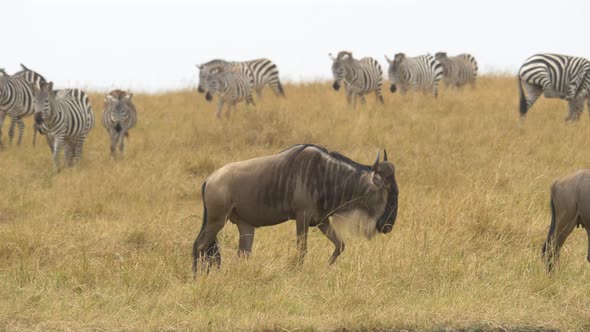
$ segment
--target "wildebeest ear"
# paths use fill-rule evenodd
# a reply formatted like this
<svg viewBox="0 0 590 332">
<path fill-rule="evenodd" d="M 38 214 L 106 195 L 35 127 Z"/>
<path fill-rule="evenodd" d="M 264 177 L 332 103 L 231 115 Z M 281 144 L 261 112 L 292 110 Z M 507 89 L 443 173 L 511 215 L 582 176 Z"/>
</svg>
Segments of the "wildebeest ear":
<svg viewBox="0 0 590 332">
<path fill-rule="evenodd" d="M 388 158 L 386 149 L 384 149 L 384 156 L 383 161 L 388 161 Z"/>
<path fill-rule="evenodd" d="M 377 154 L 377 155 L 374 163 L 372 167 L 372 170 L 376 172 L 378 169 L 380 156 L 380 152 L 378 149 Z"/>
</svg>

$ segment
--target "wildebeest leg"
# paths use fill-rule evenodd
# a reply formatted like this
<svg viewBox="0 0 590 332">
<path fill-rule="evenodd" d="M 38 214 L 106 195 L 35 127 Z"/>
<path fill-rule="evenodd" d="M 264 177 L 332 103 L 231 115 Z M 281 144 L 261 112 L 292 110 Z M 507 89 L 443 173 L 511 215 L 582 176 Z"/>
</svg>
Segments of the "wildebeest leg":
<svg viewBox="0 0 590 332">
<path fill-rule="evenodd" d="M 237 226 L 239 231 L 239 239 L 238 256 L 246 256 L 244 257 L 250 256 L 253 243 L 254 235 L 255 231 L 255 227 L 249 224 L 242 222 L 237 222 Z"/>
<path fill-rule="evenodd" d="M 546 255 L 547 263 L 547 267 L 548 271 L 551 271 L 559 259 L 559 255 L 560 249 L 563 245 L 568 236 L 569 236 L 575 227 L 576 226 L 578 217 L 577 214 L 573 214 L 569 211 L 565 211 L 560 217 L 558 210 L 556 210 L 557 219 L 555 232 L 553 236 L 549 235 L 547 240 L 548 242 Z"/>
<path fill-rule="evenodd" d="M 319 223 L 318 227 L 323 234 L 335 245 L 335 249 L 329 261 L 330 265 L 334 263 L 339 255 L 344 251 L 345 245 L 338 237 L 334 229 L 330 226 L 329 222 L 324 222 L 320 224 Z"/>
<path fill-rule="evenodd" d="M 225 217 L 207 217 L 207 223 L 204 230 L 199 235 L 195 241 L 194 245 L 193 270 L 196 271 L 199 267 L 203 270 L 208 272 L 210 266 L 212 262 L 212 258 L 216 265 L 220 267 L 221 261 L 221 257 L 217 240 L 217 233 L 224 227 L 225 221 Z"/>
<path fill-rule="evenodd" d="M 583 111 L 583 106 L 584 99 L 582 98 L 576 97 L 571 100 L 568 103 L 569 110 L 568 117 L 566 117 L 565 121 L 577 121 Z"/>
<path fill-rule="evenodd" d="M 306 216 L 306 212 L 301 212 L 297 214 L 296 219 L 297 246 L 298 252 L 298 263 L 302 263 L 305 256 L 307 252 L 307 238 L 309 225 L 310 223 L 309 216 Z"/>
</svg>

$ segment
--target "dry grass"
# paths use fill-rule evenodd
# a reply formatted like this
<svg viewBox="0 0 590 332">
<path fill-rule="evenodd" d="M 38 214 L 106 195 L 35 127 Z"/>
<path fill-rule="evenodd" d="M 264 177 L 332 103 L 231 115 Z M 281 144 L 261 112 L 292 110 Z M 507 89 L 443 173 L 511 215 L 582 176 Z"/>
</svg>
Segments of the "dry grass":
<svg viewBox="0 0 590 332">
<path fill-rule="evenodd" d="M 110 160 L 107 134 L 99 123 L 90 135 L 82 163 L 74 169 L 53 175 L 49 150 L 44 143 L 32 148 L 30 129 L 23 147 L 10 147 L 0 153 L 0 329 L 67 330 L 243 329 L 314 330 L 391 328 L 428 330 L 450 328 L 493 329 L 541 329 L 586 330 L 590 328 L 590 299 L 587 295 L 590 267 L 586 261 L 586 233 L 577 229 L 565 245 L 559 271 L 553 276 L 545 275 L 539 252 L 549 226 L 548 188 L 554 179 L 589 165 L 590 123 L 585 116 L 578 124 L 565 125 L 566 105 L 563 101 L 540 99 L 523 125 L 518 121 L 516 87 L 513 77 L 481 77 L 476 90 L 441 91 L 438 101 L 419 94 L 404 98 L 385 92 L 385 108 L 375 104 L 372 95 L 364 109 L 347 109 L 344 94 L 332 91 L 328 83 L 286 85 L 287 100 L 274 97 L 269 89 L 256 109 L 242 107 L 229 119 L 215 120 L 214 106 L 193 90 L 155 95 L 137 95 L 135 99 L 140 115 L 139 126 L 132 131 L 125 160 Z M 190 253 L 201 222 L 200 182 L 213 170 L 229 162 L 275 153 L 295 143 L 316 142 L 360 161 L 370 164 L 378 147 L 386 147 L 396 165 L 400 189 L 399 216 L 393 232 L 370 240 L 350 238 L 345 252 L 332 268 L 326 264 L 333 248 L 318 230 L 310 231 L 310 252 L 302 266 L 295 265 L 295 228 L 293 222 L 257 230 L 253 255 L 248 261 L 236 258 L 237 228 L 229 224 L 221 233 L 223 268 L 197 280 L 192 280 Z M 102 114 L 102 95 L 91 96 L 97 118 Z"/>
</svg>

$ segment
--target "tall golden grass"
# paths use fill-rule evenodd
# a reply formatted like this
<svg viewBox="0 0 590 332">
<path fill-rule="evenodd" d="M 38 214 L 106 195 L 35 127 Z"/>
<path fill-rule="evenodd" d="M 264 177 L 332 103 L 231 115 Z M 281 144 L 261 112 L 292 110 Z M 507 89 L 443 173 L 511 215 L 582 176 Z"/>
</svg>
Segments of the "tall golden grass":
<svg viewBox="0 0 590 332">
<path fill-rule="evenodd" d="M 0 330 L 229 330 L 268 329 L 272 330 L 395 329 L 543 329 L 590 330 L 590 267 L 586 261 L 586 233 L 577 229 L 564 247 L 558 272 L 547 276 L 539 254 L 549 226 L 549 188 L 554 179 L 590 164 L 590 123 L 585 116 L 576 124 L 565 124 L 566 102 L 542 98 L 531 110 L 524 124 L 519 121 L 516 82 L 511 76 L 481 76 L 475 90 L 441 90 L 438 100 L 418 93 L 404 97 L 384 90 L 385 106 L 377 105 L 371 95 L 367 104 L 355 110 L 347 107 L 343 92 L 334 92 L 327 82 L 285 86 L 287 98 L 277 98 L 268 90 L 255 108 L 242 106 L 229 118 L 215 119 L 215 106 L 192 90 L 134 97 L 140 116 L 137 128 L 131 131 L 125 158 L 117 162 L 110 158 L 108 136 L 99 121 L 88 139 L 81 165 L 53 174 L 50 153 L 43 141 L 33 148 L 30 118 L 25 140 L 21 147 L 12 146 L 0 152 Z M 294 221 L 257 230 L 252 258 L 237 258 L 237 228 L 229 223 L 220 234 L 223 267 L 193 281 L 191 269 L 191 248 L 201 223 L 200 183 L 215 169 L 231 162 L 275 153 L 291 145 L 304 142 L 321 144 L 366 164 L 372 162 L 378 148 L 385 148 L 396 165 L 400 190 L 399 215 L 393 232 L 370 240 L 348 238 L 346 250 L 333 267 L 326 264 L 334 247 L 317 229 L 310 232 L 309 252 L 303 265 L 297 266 Z M 92 94 L 91 99 L 98 120 L 102 114 L 102 94 Z"/>
</svg>

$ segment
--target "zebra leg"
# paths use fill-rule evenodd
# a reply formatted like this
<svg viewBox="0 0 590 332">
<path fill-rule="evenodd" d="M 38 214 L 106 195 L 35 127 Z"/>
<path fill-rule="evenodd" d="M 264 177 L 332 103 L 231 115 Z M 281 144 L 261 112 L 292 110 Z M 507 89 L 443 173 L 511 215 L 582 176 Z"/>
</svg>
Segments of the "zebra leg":
<svg viewBox="0 0 590 332">
<path fill-rule="evenodd" d="M 59 160 L 59 154 L 61 150 L 63 143 L 63 138 L 61 137 L 54 137 L 53 142 L 53 161 L 54 169 L 55 173 L 60 171 Z"/>
<path fill-rule="evenodd" d="M 120 134 L 119 139 L 120 143 L 119 144 L 119 151 L 121 156 L 123 155 L 125 146 L 125 138 L 127 131 L 126 129 L 123 129 Z"/>
<path fill-rule="evenodd" d="M 523 81 L 522 80 L 522 84 L 526 93 L 526 110 L 529 110 L 543 93 L 543 89 L 539 86 L 530 84 L 530 83 Z"/>
<path fill-rule="evenodd" d="M 116 159 L 116 147 L 118 139 L 118 134 L 114 128 L 110 128 L 112 129 L 109 129 L 109 134 L 111 141 L 110 149 L 111 155 L 112 157 Z"/>
<path fill-rule="evenodd" d="M 584 99 L 579 97 L 574 98 L 568 102 L 569 112 L 568 116 L 565 119 L 566 123 L 568 121 L 577 121 L 583 111 L 583 105 Z"/>
<path fill-rule="evenodd" d="M 63 146 L 64 151 L 64 155 L 65 163 L 66 167 L 72 167 L 73 165 L 74 151 L 75 140 L 70 139 L 64 142 L 64 148 Z"/>
<path fill-rule="evenodd" d="M 19 145 L 21 144 L 24 131 L 24 127 L 25 127 L 23 119 L 19 117 L 17 121 L 17 125 L 18 125 L 19 132 L 17 144 L 17 145 L 21 146 Z"/>
<path fill-rule="evenodd" d="M 85 136 L 79 136 L 74 142 L 73 148 L 74 148 L 73 162 L 74 164 L 78 164 L 81 159 L 83 151 L 83 145 L 85 140 Z"/>
<path fill-rule="evenodd" d="M 378 90 L 375 90 L 375 93 L 376 101 L 382 103 L 380 104 L 384 104 L 384 100 L 382 95 L 381 94 L 381 89 L 380 86 Z"/>
<path fill-rule="evenodd" d="M 262 100 L 262 91 L 263 87 L 261 87 L 257 89 L 256 92 L 258 99 Z"/>
<path fill-rule="evenodd" d="M 224 103 L 223 97 L 222 99 L 220 96 L 218 103 L 218 108 L 216 113 L 216 117 L 219 118 L 220 118 L 222 111 Z"/>
<path fill-rule="evenodd" d="M 17 122 L 16 118 L 11 118 L 11 121 L 8 134 L 9 138 L 9 144 L 12 144 L 14 136 L 14 131 L 16 126 L 16 122 Z"/>
<path fill-rule="evenodd" d="M 361 101 L 361 104 L 364 105 L 366 104 L 366 99 L 364 95 L 363 95 L 359 96 L 359 97 Z"/>
<path fill-rule="evenodd" d="M 53 153 L 54 149 L 54 141 L 53 136 L 52 136 L 49 134 L 45 134 L 46 140 L 47 143 L 52 153 Z"/>
<path fill-rule="evenodd" d="M 352 94 L 348 87 L 347 86 L 345 90 L 346 94 L 347 104 L 350 105 L 352 101 Z"/>
<path fill-rule="evenodd" d="M 1 111 L 0 112 L 0 148 L 4 147 L 3 146 L 3 144 L 1 140 L 2 136 L 2 128 L 4 120 L 6 116 L 6 113 Z"/>
</svg>

